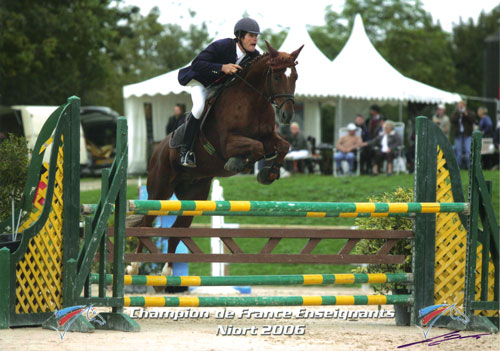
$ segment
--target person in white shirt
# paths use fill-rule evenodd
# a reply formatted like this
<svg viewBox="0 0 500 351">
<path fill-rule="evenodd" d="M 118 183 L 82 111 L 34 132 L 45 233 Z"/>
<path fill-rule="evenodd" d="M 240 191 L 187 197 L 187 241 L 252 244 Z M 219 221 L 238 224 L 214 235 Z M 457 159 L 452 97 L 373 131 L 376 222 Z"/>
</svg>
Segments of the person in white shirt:
<svg viewBox="0 0 500 351">
<path fill-rule="evenodd" d="M 381 168 L 384 160 L 388 161 L 387 162 L 387 174 L 388 176 L 392 175 L 392 171 L 393 161 L 396 155 L 397 147 L 403 144 L 400 136 L 396 132 L 394 129 L 394 123 L 388 120 L 384 122 L 383 126 L 384 132 L 380 135 L 364 144 L 365 145 L 377 146 L 378 148 L 375 154 L 375 163 L 373 167 L 373 175 L 378 175 Z"/>
</svg>

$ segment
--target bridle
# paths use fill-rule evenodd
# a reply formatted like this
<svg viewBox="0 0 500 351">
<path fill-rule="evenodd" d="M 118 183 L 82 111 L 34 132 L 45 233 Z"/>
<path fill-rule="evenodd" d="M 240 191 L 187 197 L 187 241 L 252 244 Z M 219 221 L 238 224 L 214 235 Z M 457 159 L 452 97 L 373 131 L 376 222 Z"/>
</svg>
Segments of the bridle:
<svg viewBox="0 0 500 351">
<path fill-rule="evenodd" d="M 286 102 L 291 101 L 293 105 L 294 103 L 295 105 L 294 94 L 273 94 L 271 93 L 268 98 L 272 105 L 273 104 L 276 108 L 276 112 L 279 114 L 280 111 Z M 271 83 L 271 82 L 270 78 L 272 74 L 272 67 L 268 67 L 267 71 L 266 72 L 266 88 L 268 92 L 272 92 Z M 276 107 L 276 104 L 275 99 L 277 98 L 284 98 L 284 100 Z"/>
<path fill-rule="evenodd" d="M 270 80 L 273 70 L 271 66 L 267 68 L 265 82 L 266 89 L 268 93 L 267 96 L 244 78 L 237 73 L 233 74 L 244 83 L 256 92 L 262 96 L 265 100 L 273 105 L 275 109 L 277 114 L 279 114 L 282 108 L 286 102 L 291 101 L 293 105 L 295 102 L 294 94 L 272 94 L 271 80 Z M 284 98 L 284 100 L 277 106 L 276 98 Z"/>
</svg>

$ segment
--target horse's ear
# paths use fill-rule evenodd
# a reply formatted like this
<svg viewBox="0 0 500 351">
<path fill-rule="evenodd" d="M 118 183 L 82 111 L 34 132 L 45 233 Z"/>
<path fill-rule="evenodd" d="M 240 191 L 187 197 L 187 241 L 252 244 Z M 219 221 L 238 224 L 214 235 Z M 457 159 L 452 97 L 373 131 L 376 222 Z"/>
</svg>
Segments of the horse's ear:
<svg viewBox="0 0 500 351">
<path fill-rule="evenodd" d="M 304 46 L 303 44 L 301 47 L 290 54 L 293 58 L 295 60 L 296 60 L 301 51 Z"/>
<path fill-rule="evenodd" d="M 271 58 L 277 57 L 279 53 L 279 52 L 270 45 L 267 40 L 265 42 L 268 49 L 269 54 L 270 52 Z"/>
</svg>

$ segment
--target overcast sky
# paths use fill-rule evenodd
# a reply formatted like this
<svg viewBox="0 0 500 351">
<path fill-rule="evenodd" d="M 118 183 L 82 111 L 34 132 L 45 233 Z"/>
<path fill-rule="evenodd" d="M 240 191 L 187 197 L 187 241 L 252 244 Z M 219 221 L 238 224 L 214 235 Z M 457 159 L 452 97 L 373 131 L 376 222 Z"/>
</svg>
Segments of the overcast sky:
<svg viewBox="0 0 500 351">
<path fill-rule="evenodd" d="M 125 0 L 125 4 L 135 5 L 141 8 L 141 12 L 144 16 L 155 6 L 159 7 L 161 12 L 160 23 L 177 23 L 186 28 L 191 24 L 198 24 L 204 21 L 207 25 L 210 35 L 223 34 L 231 37 L 234 24 L 245 13 L 259 22 L 261 29 L 271 28 L 274 32 L 295 24 L 324 25 L 324 19 L 325 7 L 329 5 L 339 13 L 342 9 L 345 0 L 317 0 L 301 1 L 279 0 L 247 0 L 243 1 L 225 0 L 186 0 L 182 1 L 168 0 Z M 500 2 L 497 0 L 422 0 L 424 9 L 432 15 L 434 21 L 440 20 L 442 28 L 451 33 L 453 24 L 457 24 L 461 17 L 464 21 L 471 17 L 476 22 L 481 11 L 489 12 Z M 194 19 L 190 17 L 188 9 L 196 11 Z"/>
</svg>

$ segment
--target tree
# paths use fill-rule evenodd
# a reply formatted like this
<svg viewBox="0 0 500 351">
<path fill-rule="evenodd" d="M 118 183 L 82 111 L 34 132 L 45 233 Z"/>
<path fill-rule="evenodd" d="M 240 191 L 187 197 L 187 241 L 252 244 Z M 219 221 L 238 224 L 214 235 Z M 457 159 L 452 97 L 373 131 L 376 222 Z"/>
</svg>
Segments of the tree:
<svg viewBox="0 0 500 351">
<path fill-rule="evenodd" d="M 456 73 L 457 88 L 459 92 L 469 95 L 476 96 L 481 96 L 483 88 L 484 52 L 484 41 L 487 36 L 498 32 L 498 18 L 500 18 L 500 5 L 493 9 L 491 13 L 486 14 L 482 11 L 476 24 L 470 19 L 465 23 L 461 18 L 459 24 L 453 27 L 453 54 Z"/>
<path fill-rule="evenodd" d="M 38 104 L 42 105 L 61 104 L 69 95 L 79 95 L 84 102 L 92 91 L 99 90 L 112 73 L 112 66 L 113 53 L 110 48 L 119 46 L 119 42 L 127 32 L 127 19 L 136 8 L 119 9 L 117 5 L 110 6 L 117 1 L 105 0 L 73 1 L 48 0 L 43 2 L 34 2 L 27 0 L 3 0 L 0 10 L 0 21 L 4 25 L 0 42 L 1 85 L 0 90 L 2 104 Z"/>
<path fill-rule="evenodd" d="M 346 0 L 343 10 L 340 14 L 333 11 L 331 7 L 327 7 L 325 17 L 326 25 L 322 27 L 314 27 L 310 34 L 318 46 L 329 58 L 334 59 L 338 54 L 347 40 L 357 13 L 362 16 L 366 32 L 374 46 L 390 64 L 403 74 L 419 81 L 449 90 L 455 87 L 454 78 L 455 74 L 451 52 L 451 37 L 442 30 L 439 24 L 433 24 L 431 15 L 424 11 L 421 0 Z"/>
</svg>

